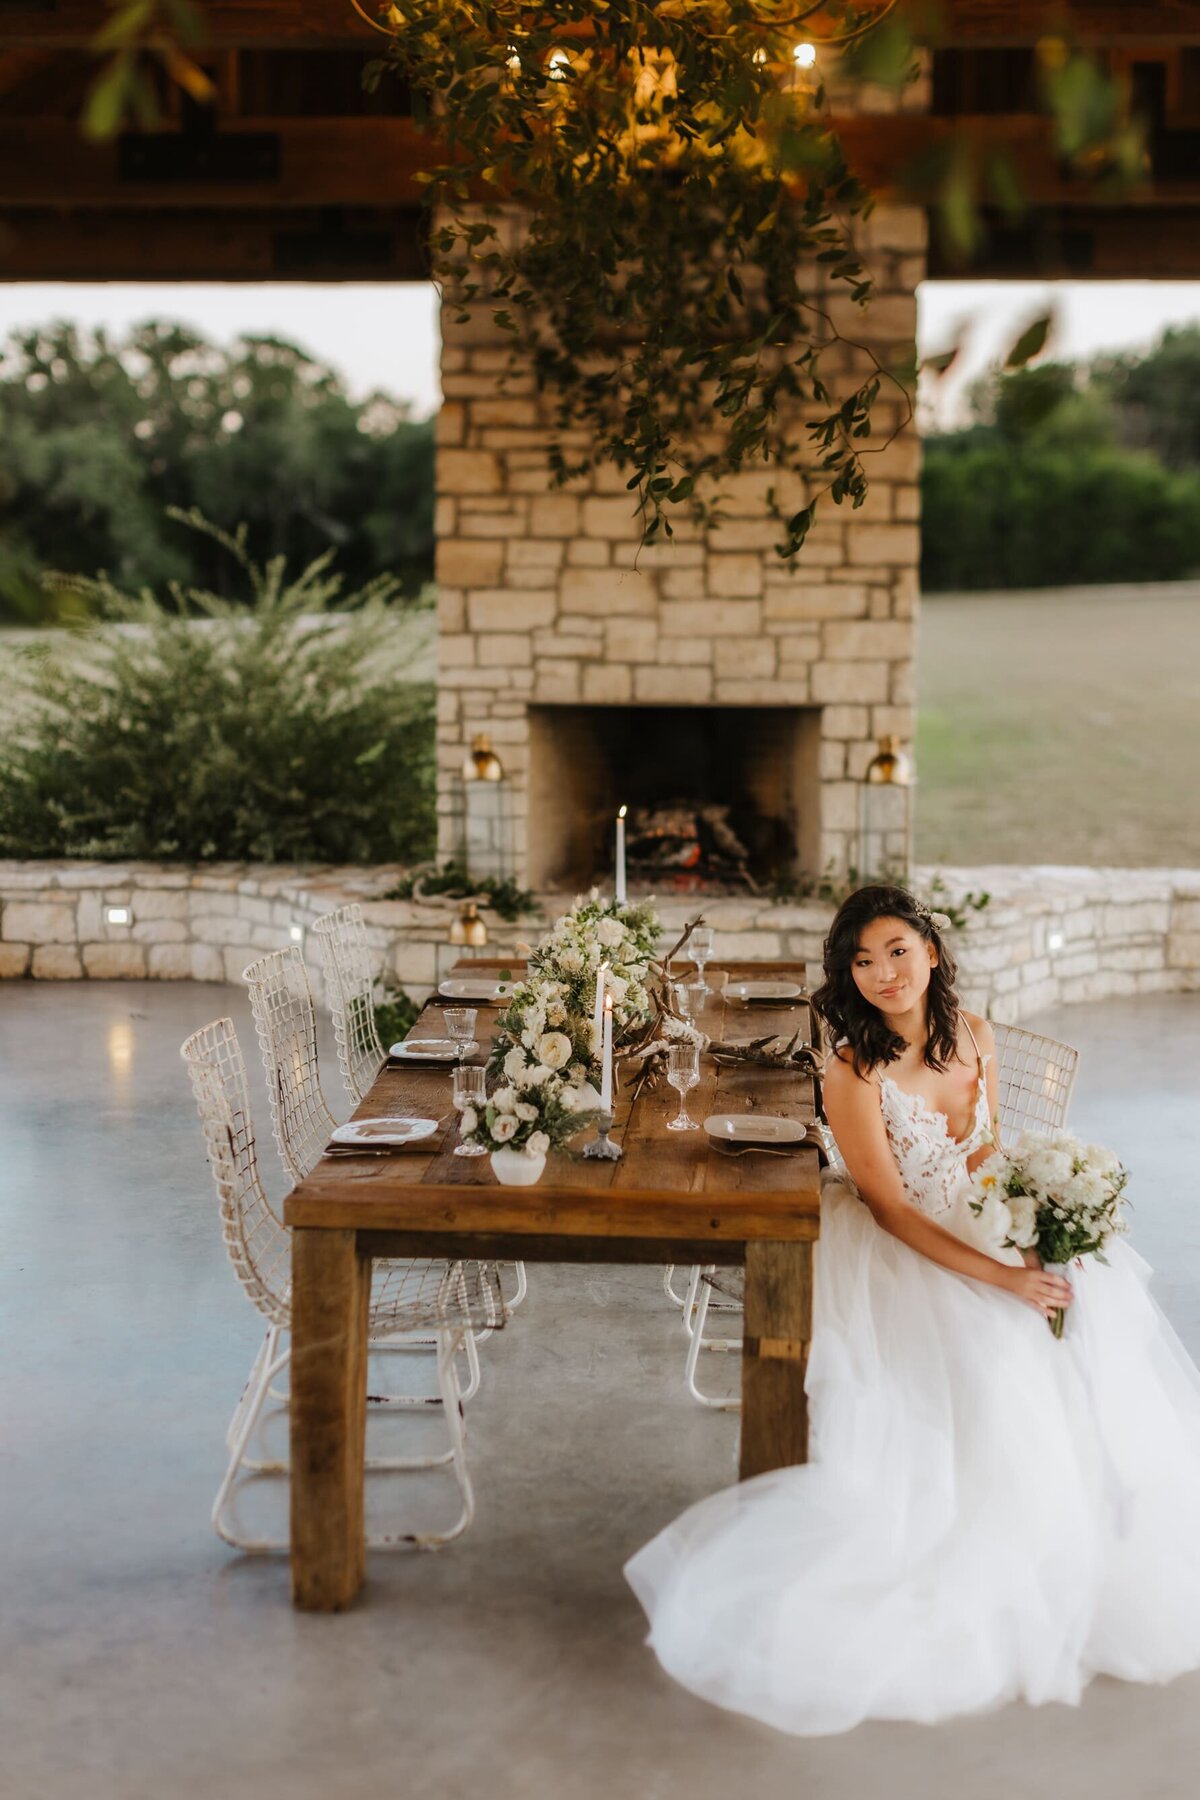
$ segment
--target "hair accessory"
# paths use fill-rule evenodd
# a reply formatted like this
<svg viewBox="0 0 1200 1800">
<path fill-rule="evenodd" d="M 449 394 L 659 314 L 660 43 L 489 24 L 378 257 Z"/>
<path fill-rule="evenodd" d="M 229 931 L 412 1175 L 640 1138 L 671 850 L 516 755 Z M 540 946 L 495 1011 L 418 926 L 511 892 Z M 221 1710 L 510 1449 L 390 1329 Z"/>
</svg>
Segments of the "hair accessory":
<svg viewBox="0 0 1200 1800">
<path fill-rule="evenodd" d="M 936 911 L 930 911 L 927 915 L 934 926 L 941 932 L 952 928 L 953 922 L 951 918 L 944 913 Z"/>
</svg>

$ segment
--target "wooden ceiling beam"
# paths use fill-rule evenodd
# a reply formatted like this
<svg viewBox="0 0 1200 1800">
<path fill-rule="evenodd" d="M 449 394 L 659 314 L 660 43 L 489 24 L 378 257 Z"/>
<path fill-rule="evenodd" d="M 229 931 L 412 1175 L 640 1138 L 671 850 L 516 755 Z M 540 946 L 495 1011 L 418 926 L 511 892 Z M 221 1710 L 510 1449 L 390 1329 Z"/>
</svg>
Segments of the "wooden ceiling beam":
<svg viewBox="0 0 1200 1800">
<path fill-rule="evenodd" d="M 349 0 L 201 0 L 197 9 L 203 20 L 205 48 L 287 48 L 313 51 L 360 46 L 366 51 L 380 37 L 353 9 Z M 110 16 L 106 0 L 52 0 L 26 4 L 22 0 L 4 0 L 0 7 L 0 47 L 87 48 Z M 371 12 L 371 0 L 363 0 L 365 11 Z"/>
<path fill-rule="evenodd" d="M 415 211 L 358 209 L 344 214 L 340 209 L 224 210 L 146 212 L 58 208 L 0 211 L 0 281 L 183 281 L 194 282 L 281 281 L 416 281 L 428 279 L 420 216 Z"/>
<path fill-rule="evenodd" d="M 1200 0 L 1146 0 L 1134 5 L 1122 0 L 985 0 L 912 0 L 911 13 L 918 24 L 927 17 L 934 42 L 950 46 L 1001 47 L 1032 45 L 1053 30 L 1084 44 L 1118 47 L 1200 45 Z M 378 36 L 346 0 L 202 0 L 207 45 L 214 48 L 269 47 L 318 50 L 370 45 Z M 4 0 L 0 7 L 0 47 L 85 48 L 106 20 L 109 11 L 104 0 Z M 817 16 L 808 28 L 820 37 L 824 22 Z M 363 0 L 364 10 L 372 11 L 372 0 Z"/>
<path fill-rule="evenodd" d="M 218 207 L 418 206 L 424 194 L 417 176 L 438 157 L 437 146 L 404 118 L 241 118 L 227 120 L 219 131 L 191 138 L 173 131 L 84 146 L 72 121 L 32 119 L 0 123 L 0 207 L 63 205 L 153 211 Z M 851 168 L 882 198 L 905 198 L 904 171 L 922 153 L 957 131 L 984 148 L 1003 147 L 1010 153 L 1028 199 L 1038 203 L 1111 204 L 1113 199 L 1088 183 L 1063 175 L 1054 155 L 1049 121 L 1037 115 L 983 115 L 952 120 L 918 114 L 839 119 L 835 125 Z M 1141 185 L 1127 203 L 1150 206 L 1200 199 L 1200 170 L 1194 182 Z"/>
</svg>

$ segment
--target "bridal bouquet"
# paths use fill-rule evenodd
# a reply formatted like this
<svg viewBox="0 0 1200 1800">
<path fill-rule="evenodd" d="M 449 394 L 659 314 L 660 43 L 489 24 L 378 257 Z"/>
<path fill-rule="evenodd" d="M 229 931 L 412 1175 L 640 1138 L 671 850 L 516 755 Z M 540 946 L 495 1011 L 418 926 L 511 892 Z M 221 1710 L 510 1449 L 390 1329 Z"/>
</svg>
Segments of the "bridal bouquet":
<svg viewBox="0 0 1200 1800">
<path fill-rule="evenodd" d="M 1036 1249 L 1045 1268 L 1063 1267 L 1079 1256 L 1091 1253 L 1104 1263 L 1103 1248 L 1110 1238 L 1127 1231 L 1123 1195 L 1129 1176 L 1116 1154 L 1102 1146 L 1087 1145 L 1065 1131 L 1047 1135 L 1023 1133 L 1014 1151 L 994 1154 L 974 1173 L 969 1204 L 995 1242 L 1020 1249 Z M 1062 1337 L 1066 1315 L 1060 1308 L 1050 1321 L 1055 1337 Z"/>
</svg>

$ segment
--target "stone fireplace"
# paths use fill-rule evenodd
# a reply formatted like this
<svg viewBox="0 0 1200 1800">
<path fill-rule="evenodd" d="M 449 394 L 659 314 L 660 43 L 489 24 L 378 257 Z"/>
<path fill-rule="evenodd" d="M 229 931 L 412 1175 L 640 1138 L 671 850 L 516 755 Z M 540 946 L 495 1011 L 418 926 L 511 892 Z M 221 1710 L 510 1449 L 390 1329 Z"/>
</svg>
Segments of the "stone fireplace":
<svg viewBox="0 0 1200 1800">
<path fill-rule="evenodd" d="M 901 418 L 896 402 L 878 403 L 869 500 L 857 513 L 826 504 L 794 569 L 781 566 L 773 550 L 780 529 L 766 513 L 766 489 L 781 478 L 766 466 L 722 483 L 724 525 L 704 534 L 678 514 L 674 541 L 641 550 L 623 473 L 604 467 L 565 490 L 550 491 L 545 461 L 543 411 L 531 371 L 495 385 L 509 352 L 485 316 L 460 326 L 445 316 L 438 459 L 440 853 L 453 851 L 454 781 L 474 732 L 488 732 L 514 783 L 517 874 L 536 889 L 576 888 L 611 867 L 611 820 L 619 803 L 651 813 L 679 802 L 728 808 L 727 822 L 747 852 L 751 886 L 778 874 L 813 878 L 843 872 L 853 860 L 859 782 L 882 734 L 912 745 L 920 449 L 913 427 L 886 443 Z M 847 314 L 846 329 L 888 363 L 912 352 L 916 288 L 924 267 L 925 221 L 918 209 L 880 206 L 863 231 L 878 293 L 867 315 Z M 686 876 L 688 827 L 673 814 L 660 824 Z M 712 821 L 698 827 L 711 852 Z"/>
</svg>

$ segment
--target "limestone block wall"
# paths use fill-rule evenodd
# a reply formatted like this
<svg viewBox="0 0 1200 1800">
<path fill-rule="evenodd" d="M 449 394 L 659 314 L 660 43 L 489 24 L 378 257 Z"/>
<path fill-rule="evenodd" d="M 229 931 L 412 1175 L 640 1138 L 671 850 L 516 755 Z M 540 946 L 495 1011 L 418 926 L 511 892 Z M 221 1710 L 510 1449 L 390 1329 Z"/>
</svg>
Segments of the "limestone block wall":
<svg viewBox="0 0 1200 1800">
<path fill-rule="evenodd" d="M 307 936 L 316 917 L 350 900 L 362 902 L 380 973 L 422 999 L 461 953 L 447 942 L 456 903 L 383 900 L 401 872 L 395 868 L 301 868 L 243 865 L 187 866 L 0 862 L 0 977 L 46 979 L 187 979 L 240 983 L 242 968 L 262 952 L 300 942 L 319 998 L 321 994 L 319 955 Z M 965 1002 L 996 1020 L 1016 1021 L 1055 1004 L 1164 992 L 1200 992 L 1200 870 L 1004 867 L 939 871 L 951 894 L 986 888 L 993 898 L 954 938 Z M 751 898 L 704 900 L 704 915 L 715 928 L 717 956 L 740 959 L 788 959 L 818 964 L 833 908 L 819 901 L 781 904 Z M 489 914 L 490 955 L 518 955 L 570 901 L 570 895 L 542 895 L 540 915 L 510 924 Z M 665 929 L 672 936 L 696 912 L 696 900 L 660 901 Z M 107 906 L 128 907 L 129 925 L 108 925 L 103 915 Z M 916 889 L 928 891 L 934 870 L 916 871 Z"/>
<path fill-rule="evenodd" d="M 558 492 L 550 489 L 544 449 L 548 410 L 525 371 L 496 386 L 508 362 L 508 346 L 484 315 L 460 326 L 449 308 L 443 316 L 443 401 L 438 438 L 439 748 L 443 855 L 453 852 L 451 785 L 475 732 L 489 732 L 516 783 L 517 870 L 525 875 L 528 841 L 525 799 L 531 756 L 529 705 L 662 705 L 810 707 L 819 709 L 819 765 L 814 772 L 819 821 L 809 873 L 838 872 L 847 866 L 857 819 L 857 783 L 884 732 L 911 743 L 918 557 L 919 443 L 912 427 L 885 445 L 904 415 L 901 397 L 884 389 L 876 410 L 869 500 L 857 513 L 825 504 L 800 558 L 790 570 L 773 554 L 780 530 L 766 512 L 766 489 L 787 486 L 766 465 L 722 483 L 726 524 L 701 534 L 680 515 L 674 541 L 641 551 L 624 472 L 606 467 Z M 878 291 L 867 315 L 836 298 L 830 305 L 837 324 L 889 363 L 910 353 L 915 333 L 915 289 L 923 274 L 927 226 L 919 208 L 880 207 L 861 232 Z M 861 353 L 839 345 L 830 367 L 844 393 L 869 371 Z"/>
</svg>

